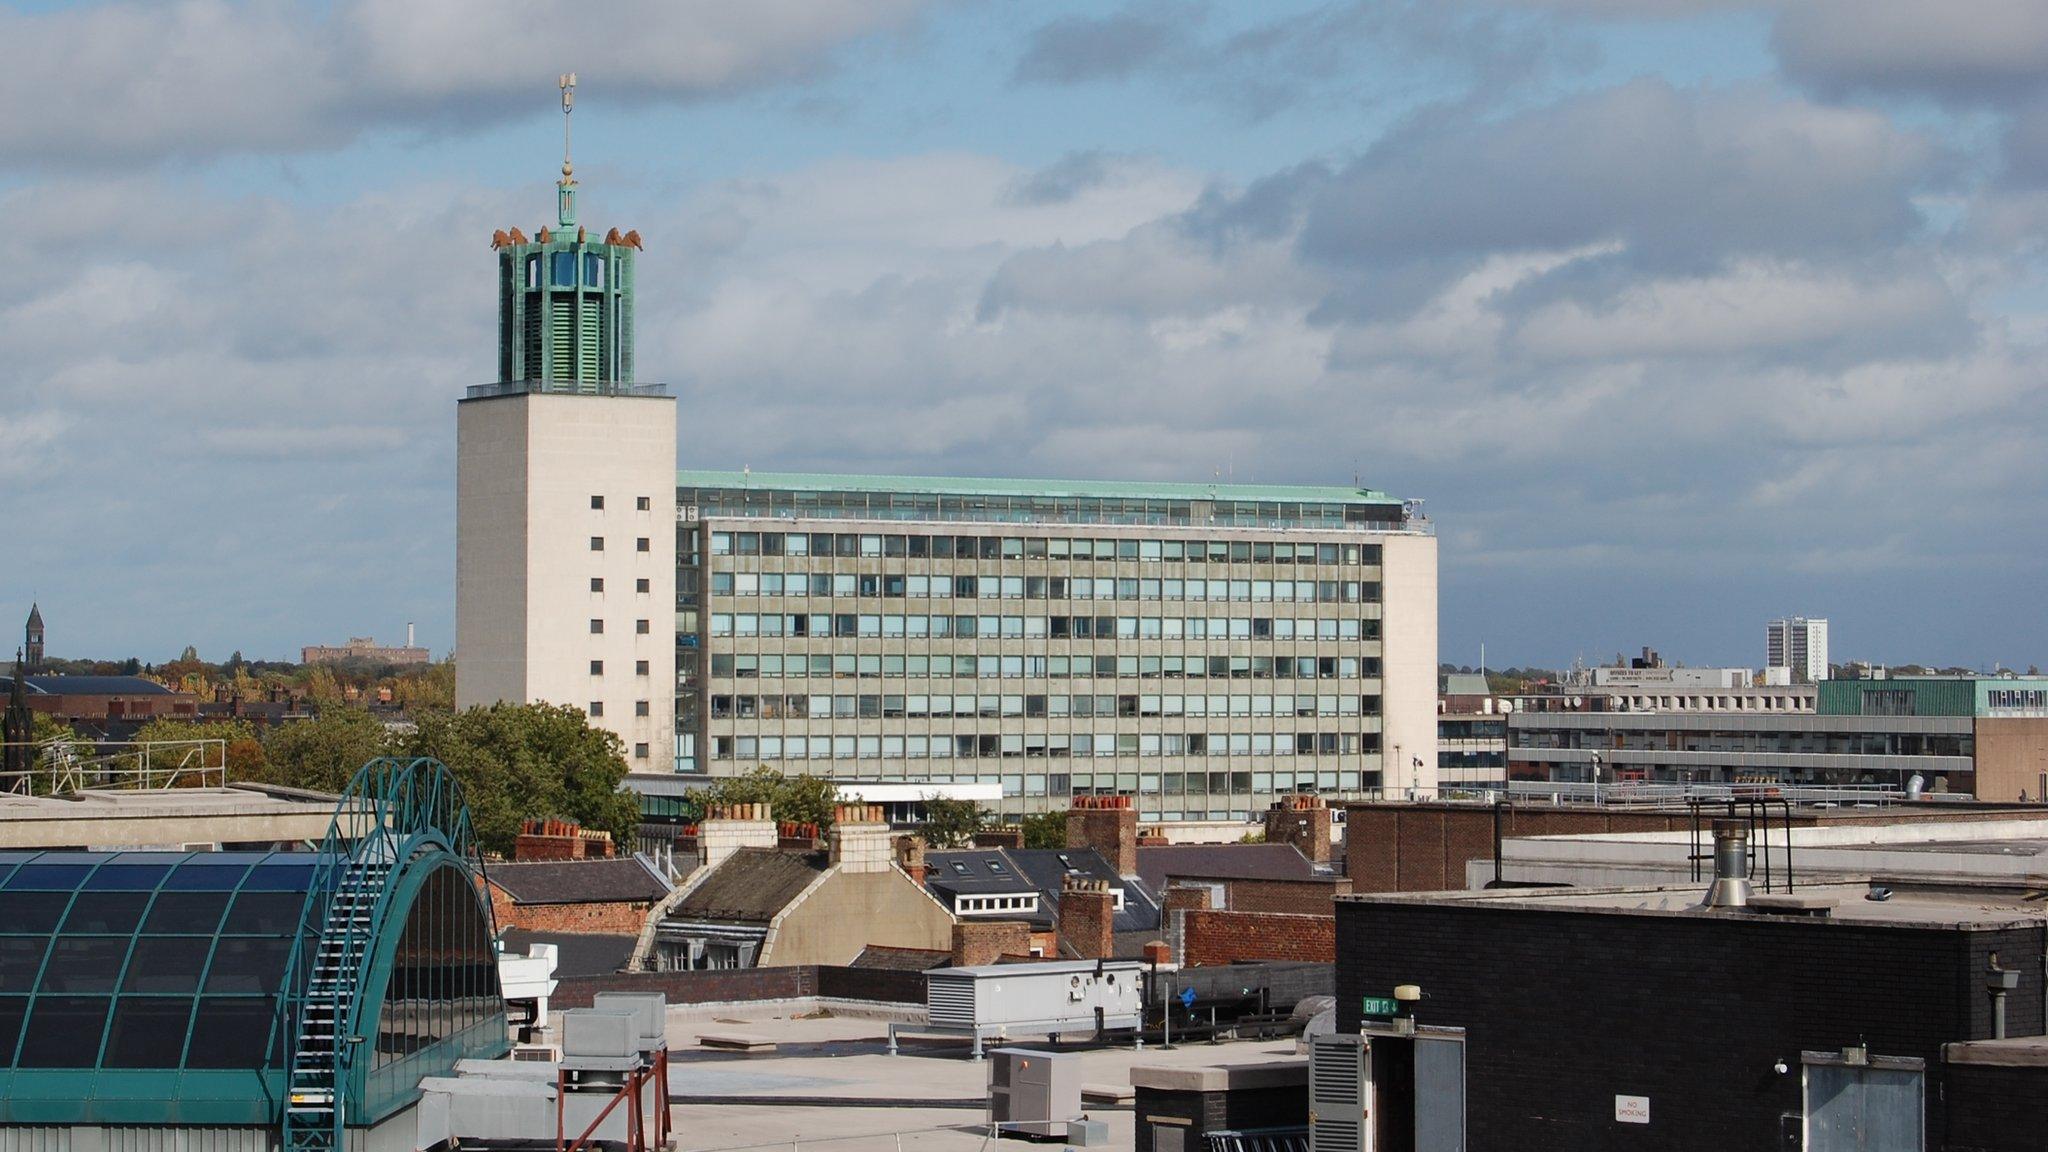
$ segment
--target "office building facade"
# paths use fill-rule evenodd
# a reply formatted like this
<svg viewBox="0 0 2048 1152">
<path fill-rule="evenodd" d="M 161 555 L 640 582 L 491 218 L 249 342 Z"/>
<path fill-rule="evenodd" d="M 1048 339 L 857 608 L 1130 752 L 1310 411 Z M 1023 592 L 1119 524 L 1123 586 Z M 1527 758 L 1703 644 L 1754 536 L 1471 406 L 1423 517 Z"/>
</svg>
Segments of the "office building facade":
<svg viewBox="0 0 2048 1152">
<path fill-rule="evenodd" d="M 1772 621 L 1767 625 L 1767 668 L 1788 670 L 1790 683 L 1817 683 L 1829 677 L 1828 621 L 1820 618 L 1791 617 Z"/>
<path fill-rule="evenodd" d="M 677 477 L 677 771 L 726 776 L 764 764 L 842 779 L 1001 783 L 1004 814 L 1065 808 L 1074 795 L 1131 793 L 1148 820 L 1248 818 L 1288 792 L 1436 789 L 1436 547 L 1428 522 L 1399 501 L 1368 489 L 860 477 L 684 472 Z"/>
</svg>

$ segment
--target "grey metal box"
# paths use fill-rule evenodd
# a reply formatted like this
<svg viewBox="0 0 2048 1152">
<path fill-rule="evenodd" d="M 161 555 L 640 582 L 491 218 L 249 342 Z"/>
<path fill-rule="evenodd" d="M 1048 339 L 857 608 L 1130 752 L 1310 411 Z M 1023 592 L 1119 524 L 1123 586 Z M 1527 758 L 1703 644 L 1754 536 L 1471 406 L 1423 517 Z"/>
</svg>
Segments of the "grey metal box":
<svg viewBox="0 0 2048 1152">
<path fill-rule="evenodd" d="M 1018 1048 L 998 1048 L 990 1054 L 989 1108 L 991 1120 L 1005 1126 L 1005 1130 L 1040 1136 L 1064 1136 L 1067 1131 L 1067 1122 L 1081 1114 L 1081 1069 L 1079 1053 L 1057 1053 Z"/>
<path fill-rule="evenodd" d="M 622 1011 L 601 1011 L 593 1008 L 569 1010 L 560 1014 L 563 1058 L 566 1062 L 578 1058 L 633 1058 L 639 1051 L 639 1030 L 635 1014 Z"/>
<path fill-rule="evenodd" d="M 592 1009 L 601 1012 L 627 1012 L 635 1017 L 638 1051 L 650 1051 L 666 1047 L 666 998 L 660 993 L 597 992 L 592 999 Z"/>
</svg>

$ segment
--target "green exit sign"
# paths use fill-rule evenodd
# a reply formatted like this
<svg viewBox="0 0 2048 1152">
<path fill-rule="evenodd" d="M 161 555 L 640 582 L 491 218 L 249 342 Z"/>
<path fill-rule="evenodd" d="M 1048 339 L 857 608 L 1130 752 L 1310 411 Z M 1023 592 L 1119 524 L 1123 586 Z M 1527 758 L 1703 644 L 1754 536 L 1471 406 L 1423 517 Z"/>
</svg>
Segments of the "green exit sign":
<svg viewBox="0 0 2048 1152">
<path fill-rule="evenodd" d="M 1398 1006 L 1396 1001 L 1390 998 L 1364 997 L 1362 1003 L 1362 1013 L 1367 1016 L 1391 1018 L 1397 1014 Z"/>
</svg>

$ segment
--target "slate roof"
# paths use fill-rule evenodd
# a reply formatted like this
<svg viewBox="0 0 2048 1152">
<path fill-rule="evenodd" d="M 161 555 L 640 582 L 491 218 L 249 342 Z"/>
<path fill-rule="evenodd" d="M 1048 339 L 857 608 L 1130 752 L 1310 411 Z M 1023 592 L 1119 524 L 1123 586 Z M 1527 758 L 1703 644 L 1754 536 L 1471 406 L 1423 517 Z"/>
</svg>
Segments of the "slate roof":
<svg viewBox="0 0 2048 1152">
<path fill-rule="evenodd" d="M 502 933 L 507 953 L 526 954 L 531 943 L 550 943 L 558 946 L 556 978 L 602 975 L 618 972 L 628 962 L 638 937 L 627 935 L 569 933 L 508 929 Z"/>
<path fill-rule="evenodd" d="M 515 862 L 489 866 L 486 876 L 520 904 L 651 903 L 667 895 L 670 887 L 649 864 L 637 856 L 587 860 Z"/>
<path fill-rule="evenodd" d="M 825 852 L 800 853 L 768 848 L 740 848 L 699 882 L 669 914 L 669 919 L 715 921 L 765 926 L 830 866 Z"/>
<path fill-rule="evenodd" d="M 951 953 L 945 950 L 896 947 L 869 944 L 850 963 L 849 967 L 903 971 L 927 971 L 934 968 L 945 967 L 951 965 Z"/>
<path fill-rule="evenodd" d="M 1138 878 L 1119 877 L 1105 858 L 1095 849 L 1000 849 L 980 848 L 927 852 L 927 886 L 946 897 L 950 906 L 952 896 L 1038 892 L 1039 913 L 1002 918 L 1023 919 L 1043 928 L 1057 923 L 1060 894 L 1065 877 L 1071 874 L 1103 880 L 1124 891 L 1124 908 L 1113 917 L 1113 932 L 1157 932 L 1161 920 L 1156 895 Z"/>
<path fill-rule="evenodd" d="M 1277 880 L 1300 881 L 1333 880 L 1343 874 L 1333 869 L 1319 869 L 1291 843 L 1254 844 L 1177 845 L 1141 847 L 1137 851 L 1139 874 L 1153 891 L 1162 891 L 1169 878 L 1213 880 Z"/>
<path fill-rule="evenodd" d="M 174 695 L 169 688 L 140 676 L 32 675 L 23 677 L 27 695 L 120 696 L 159 695 Z M 0 677 L 0 693 L 12 691 L 12 676 Z"/>
</svg>

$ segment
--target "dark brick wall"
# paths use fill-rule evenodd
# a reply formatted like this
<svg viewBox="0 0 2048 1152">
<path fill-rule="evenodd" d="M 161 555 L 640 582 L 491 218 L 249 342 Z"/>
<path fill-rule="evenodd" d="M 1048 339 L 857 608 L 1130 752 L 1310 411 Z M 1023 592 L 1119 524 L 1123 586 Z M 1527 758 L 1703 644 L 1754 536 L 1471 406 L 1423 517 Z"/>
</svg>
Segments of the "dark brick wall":
<svg viewBox="0 0 2048 1152">
<path fill-rule="evenodd" d="M 1944 1042 L 1987 1036 L 1990 1010 L 1980 979 L 1989 951 L 2033 974 L 2007 1004 L 2014 1035 L 2038 1032 L 2041 1018 L 2040 931 L 1971 932 L 1836 922 L 1678 915 L 1618 915 L 1477 906 L 1347 902 L 1338 904 L 1336 984 L 1340 1032 L 1358 1029 L 1361 996 L 1387 996 L 1398 983 L 1418 983 L 1426 995 L 1415 1014 L 1422 1023 L 1468 1028 L 1469 1129 L 1472 1152 L 1597 1152 L 1608 1149 L 1720 1150 L 1781 1148 L 1781 1117 L 1801 1111 L 1799 1052 L 1867 1043 L 1874 1054 L 1923 1058 L 1935 1085 Z M 1646 1127 L 1613 1123 L 1613 1096 L 1648 1095 L 1652 1120 Z M 1928 1131 L 1939 1134 L 1948 1120 L 1939 1092 L 1929 1087 Z M 1787 1076 L 1772 1070 L 1779 1059 L 1792 1066 Z"/>
<path fill-rule="evenodd" d="M 890 1003 L 925 1003 L 925 983 L 923 973 L 825 966 L 791 966 L 747 969 L 627 973 L 560 979 L 551 1008 L 587 1007 L 596 991 L 663 992 L 671 1004 L 709 1003 L 797 998 L 819 996 Z"/>
<path fill-rule="evenodd" d="M 1334 918 L 1330 915 L 1192 910 L 1184 913 L 1184 957 L 1181 963 L 1191 966 L 1230 964 L 1248 961 L 1271 960 L 1331 963 L 1335 955 Z"/>
<path fill-rule="evenodd" d="M 1332 902 L 1335 896 L 1351 894 L 1351 882 L 1347 877 L 1333 880 L 1231 880 L 1226 882 L 1225 903 L 1232 911 L 1292 913 L 1327 916 L 1332 914 Z"/>
<path fill-rule="evenodd" d="M 1274 1127 L 1300 1127 L 1308 1124 L 1308 1095 L 1303 1087 L 1258 1088 L 1224 1092 L 1181 1092 L 1140 1087 L 1135 1092 L 1136 1152 L 1153 1152 L 1154 1117 L 1189 1121 L 1184 1148 L 1187 1152 L 1198 1152 L 1206 1146 L 1204 1138 L 1209 1132 Z"/>
<path fill-rule="evenodd" d="M 1973 1065 L 1948 1065 L 1945 1071 L 1946 1131 L 1940 1134 L 1946 1152 L 2041 1152 L 2048 1147 L 2048 1067 L 2012 1067 Z"/>
</svg>

